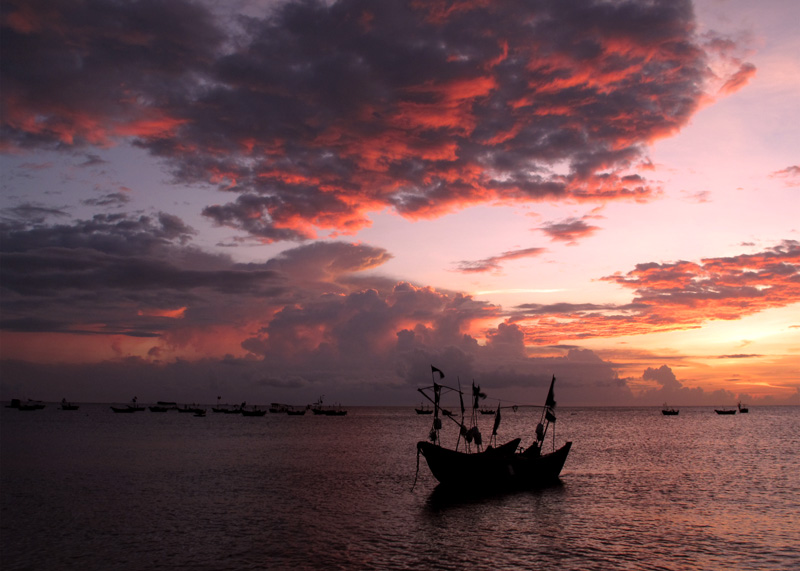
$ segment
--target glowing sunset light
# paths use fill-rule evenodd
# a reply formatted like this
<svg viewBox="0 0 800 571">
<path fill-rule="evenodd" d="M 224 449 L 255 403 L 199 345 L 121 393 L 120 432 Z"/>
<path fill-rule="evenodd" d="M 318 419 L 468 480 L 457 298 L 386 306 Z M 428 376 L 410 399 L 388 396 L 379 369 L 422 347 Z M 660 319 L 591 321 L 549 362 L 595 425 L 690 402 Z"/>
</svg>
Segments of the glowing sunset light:
<svg viewBox="0 0 800 571">
<path fill-rule="evenodd" d="M 294 1 L 221 4 L 211 1 L 55 3 L 44 0 L 8 0 L 3 6 L 0 117 L 0 397 L 86 398 L 121 370 L 128 383 L 155 377 L 184 391 L 188 401 L 212 398 L 220 392 L 256 393 L 267 402 L 310 402 L 321 393 L 341 393 L 362 404 L 409 404 L 432 363 L 456 378 L 474 378 L 511 396 L 543 387 L 554 374 L 565 380 L 559 402 L 604 405 L 735 402 L 800 404 L 800 225 L 799 109 L 796 2 L 776 1 L 760 11 L 741 0 L 552 3 Z M 51 373 L 60 362 L 72 368 L 64 379 Z"/>
</svg>

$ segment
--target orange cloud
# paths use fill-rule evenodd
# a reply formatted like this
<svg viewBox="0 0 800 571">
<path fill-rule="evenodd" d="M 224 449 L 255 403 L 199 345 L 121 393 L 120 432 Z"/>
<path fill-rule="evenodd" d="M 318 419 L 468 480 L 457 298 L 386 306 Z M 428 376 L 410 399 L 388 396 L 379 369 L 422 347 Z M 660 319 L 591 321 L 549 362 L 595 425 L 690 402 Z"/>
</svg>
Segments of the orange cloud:
<svg viewBox="0 0 800 571">
<path fill-rule="evenodd" d="M 186 306 L 176 309 L 147 309 L 138 311 L 138 315 L 143 316 L 165 317 L 173 319 L 179 319 L 183 318 L 187 308 Z"/>
<path fill-rule="evenodd" d="M 684 261 L 664 264 L 655 263 L 641 264 L 626 274 L 616 274 L 602 279 L 636 291 L 630 304 L 609 306 L 586 304 L 523 305 L 508 321 L 519 324 L 526 334 L 526 340 L 533 344 L 555 344 L 565 340 L 636 335 L 675 330 L 698 328 L 705 322 L 713 320 L 734 320 L 768 309 L 800 303 L 800 242 L 786 241 L 780 245 L 757 254 L 705 259 L 698 263 Z"/>
<path fill-rule="evenodd" d="M 747 63 L 743 63 L 737 71 L 729 77 L 719 90 L 719 95 L 729 95 L 737 91 L 747 84 L 755 76 L 756 70 L 755 64 Z"/>
</svg>

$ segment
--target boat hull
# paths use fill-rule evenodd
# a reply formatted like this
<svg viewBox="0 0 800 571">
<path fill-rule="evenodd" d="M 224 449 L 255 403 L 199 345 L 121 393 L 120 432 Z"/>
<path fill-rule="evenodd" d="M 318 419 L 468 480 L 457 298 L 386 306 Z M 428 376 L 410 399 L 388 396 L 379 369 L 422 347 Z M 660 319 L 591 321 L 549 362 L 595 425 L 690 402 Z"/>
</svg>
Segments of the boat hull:
<svg viewBox="0 0 800 571">
<path fill-rule="evenodd" d="M 552 453 L 537 456 L 526 452 L 520 453 L 516 451 L 520 440 L 516 439 L 500 447 L 472 454 L 446 449 L 428 442 L 420 441 L 417 445 L 418 453 L 423 455 L 434 477 L 443 485 L 448 487 L 478 490 L 512 488 L 527 488 L 543 486 L 557 482 L 571 447 L 571 441 Z"/>
</svg>

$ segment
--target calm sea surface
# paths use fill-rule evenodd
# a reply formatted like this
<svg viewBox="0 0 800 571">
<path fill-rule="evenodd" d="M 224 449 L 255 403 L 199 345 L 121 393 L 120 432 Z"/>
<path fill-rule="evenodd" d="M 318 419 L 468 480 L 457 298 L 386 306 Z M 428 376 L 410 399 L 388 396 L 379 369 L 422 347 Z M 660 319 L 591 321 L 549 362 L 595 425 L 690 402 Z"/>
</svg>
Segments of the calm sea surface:
<svg viewBox="0 0 800 571">
<path fill-rule="evenodd" d="M 514 569 L 704 569 L 800 569 L 800 407 L 754 407 L 746 415 L 718 416 L 709 408 L 683 408 L 677 417 L 663 417 L 657 408 L 611 409 L 596 408 L 559 409 L 555 442 L 574 441 L 559 485 L 542 490 L 478 498 L 443 498 L 422 457 L 415 489 L 416 442 L 427 435 L 431 419 L 406 408 L 351 408 L 347 417 L 266 415 L 263 419 L 210 413 L 204 419 L 176 412 L 115 414 L 105 405 L 82 405 L 79 411 L 63 411 L 52 403 L 39 412 L 0 408 L 0 568 L 5 569 Z M 535 412 L 503 413 L 500 441 L 522 434 L 529 443 Z M 484 435 L 490 433 L 492 417 L 486 417 Z"/>
</svg>

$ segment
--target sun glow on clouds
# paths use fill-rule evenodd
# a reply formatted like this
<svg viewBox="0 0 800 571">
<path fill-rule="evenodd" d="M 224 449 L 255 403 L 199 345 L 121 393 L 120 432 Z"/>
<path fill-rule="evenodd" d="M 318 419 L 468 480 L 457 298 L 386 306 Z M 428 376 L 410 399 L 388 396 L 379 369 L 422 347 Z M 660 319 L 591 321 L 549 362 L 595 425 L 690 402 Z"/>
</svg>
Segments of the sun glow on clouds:
<svg viewBox="0 0 800 571">
<path fill-rule="evenodd" d="M 775 331 L 795 339 L 798 329 L 756 319 L 797 308 L 799 259 L 796 222 L 787 222 L 798 180 L 794 139 L 781 138 L 781 150 L 748 154 L 764 136 L 718 128 L 761 123 L 745 112 L 725 116 L 698 145 L 675 144 L 694 161 L 650 161 L 651 142 L 694 129 L 707 113 L 780 76 L 740 38 L 698 29 L 690 1 L 547 3 L 404 1 L 282 2 L 265 12 L 249 9 L 247 21 L 197 1 L 67 4 L 43 0 L 8 0 L 4 3 L 0 148 L 9 153 L 84 155 L 61 180 L 32 178 L 60 163 L 33 156 L 4 187 L 4 196 L 24 196 L 1 219 L 3 355 L 38 362 L 101 363 L 128 359 L 177 368 L 221 362 L 247 380 L 265 376 L 313 384 L 318 370 L 362 383 L 380 370 L 409 382 L 432 361 L 512 387 L 566 372 L 583 392 L 599 379 L 622 390 L 596 398 L 631 399 L 627 388 L 680 386 L 666 362 L 691 386 L 771 390 L 754 373 L 772 374 L 774 391 L 791 386 L 790 356 Z M 151 162 L 121 178 L 107 174 L 132 148 L 169 170 L 170 183 L 147 177 Z M 729 197 L 757 193 L 772 225 L 754 224 L 758 212 Z M 331 241 L 358 234 L 359 242 Z"/>
</svg>

